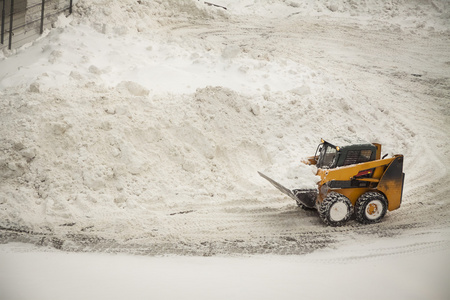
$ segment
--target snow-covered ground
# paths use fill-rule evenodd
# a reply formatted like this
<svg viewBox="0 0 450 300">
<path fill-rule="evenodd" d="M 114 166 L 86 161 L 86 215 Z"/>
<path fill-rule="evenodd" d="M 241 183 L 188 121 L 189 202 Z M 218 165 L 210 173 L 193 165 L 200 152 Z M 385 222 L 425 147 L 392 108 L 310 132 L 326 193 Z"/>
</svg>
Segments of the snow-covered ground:
<svg viewBox="0 0 450 300">
<path fill-rule="evenodd" d="M 109 278 L 125 283 L 110 288 L 104 298 L 118 298 L 135 286 L 135 298 L 144 298 L 150 293 L 161 298 L 180 296 L 188 288 L 190 298 L 228 298 L 237 292 L 243 298 L 270 298 L 279 292 L 287 299 L 303 293 L 304 298 L 321 299 L 350 290 L 349 297 L 370 299 L 385 293 L 392 299 L 447 299 L 450 293 L 443 280 L 450 275 L 447 267 L 450 248 L 449 152 L 450 106 L 450 2 L 446 1 L 372 1 L 210 0 L 223 8 L 192 0 L 166 1 L 79 1 L 70 17 L 60 16 L 53 29 L 31 44 L 15 50 L 0 52 L 0 243 L 0 292 L 12 299 L 49 299 L 49 293 L 64 297 L 64 290 L 79 287 L 72 298 L 101 298 Z M 342 228 L 325 227 L 315 212 L 304 211 L 256 174 L 261 170 L 291 188 L 308 187 L 315 183 L 313 169 L 298 164 L 303 157 L 312 155 L 321 138 L 354 137 L 382 144 L 384 154 L 404 153 L 406 180 L 401 209 L 388 213 L 382 223 L 365 227 L 352 220 Z M 103 275 L 100 286 L 86 286 Z M 155 291 L 145 280 L 159 283 Z M 83 275 L 79 286 L 70 284 Z M 100 252 L 104 254 L 84 254 L 71 252 Z"/>
<path fill-rule="evenodd" d="M 276 256 L 272 255 L 252 256 L 187 257 L 179 256 L 157 257 L 103 254 L 60 252 L 16 244 L 1 245 L 0 292 L 1 299 L 112 299 L 308 299 L 393 299 L 448 299 L 450 289 L 448 285 L 450 256 L 450 251 L 441 249 L 437 251 L 431 247 L 437 237 L 414 238 L 422 250 L 409 253 L 411 239 L 384 240 L 379 239 L 365 245 L 350 243 L 337 249 L 328 249 L 301 256 Z"/>
</svg>

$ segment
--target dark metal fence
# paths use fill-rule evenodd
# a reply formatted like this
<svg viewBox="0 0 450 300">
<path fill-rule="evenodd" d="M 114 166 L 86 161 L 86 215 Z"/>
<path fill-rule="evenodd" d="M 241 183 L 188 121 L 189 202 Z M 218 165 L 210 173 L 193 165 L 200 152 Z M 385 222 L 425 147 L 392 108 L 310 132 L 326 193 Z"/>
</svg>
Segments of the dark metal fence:
<svg viewBox="0 0 450 300">
<path fill-rule="evenodd" d="M 72 13 L 73 0 L 0 0 L 0 10 L 1 14 L 0 21 L 0 49 L 7 47 L 10 49 L 19 47 L 34 40 L 43 33 L 45 28 L 49 28 L 61 13 L 70 14 Z"/>
</svg>

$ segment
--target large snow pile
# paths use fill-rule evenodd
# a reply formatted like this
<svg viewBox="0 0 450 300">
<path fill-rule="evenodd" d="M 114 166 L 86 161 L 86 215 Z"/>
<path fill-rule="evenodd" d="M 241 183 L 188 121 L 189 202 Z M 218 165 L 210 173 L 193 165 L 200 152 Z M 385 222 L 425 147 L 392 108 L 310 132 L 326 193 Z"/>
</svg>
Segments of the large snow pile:
<svg viewBox="0 0 450 300">
<path fill-rule="evenodd" d="M 295 210 L 295 204 L 285 198 L 258 176 L 257 171 L 263 171 L 291 188 L 315 186 L 314 169 L 300 166 L 300 160 L 314 152 L 321 137 L 352 136 L 383 144 L 385 154 L 405 154 L 407 179 L 403 209 L 392 215 L 391 228 L 411 227 L 424 222 L 437 210 L 448 216 L 448 199 L 440 197 L 448 190 L 449 138 L 449 6 L 447 1 L 256 1 L 216 1 L 217 6 L 206 5 L 203 1 L 103 1 L 78 1 L 72 16 L 60 16 L 53 29 L 37 41 L 19 49 L 0 53 L 0 227 L 6 230 L 2 240 L 28 240 L 65 249 L 80 249 L 94 241 L 107 240 L 105 248 L 116 242 L 123 244 L 168 243 L 159 252 L 174 252 L 180 241 L 202 253 L 234 240 L 230 248 L 245 252 L 278 252 L 276 245 L 290 243 L 279 234 L 318 232 L 323 242 L 304 249 L 302 245 L 289 246 L 285 253 L 308 251 L 338 240 L 319 224 L 315 215 Z M 445 226 L 447 221 L 439 220 L 437 226 Z M 304 238 L 313 240 L 319 238 L 313 234 Z"/>
</svg>

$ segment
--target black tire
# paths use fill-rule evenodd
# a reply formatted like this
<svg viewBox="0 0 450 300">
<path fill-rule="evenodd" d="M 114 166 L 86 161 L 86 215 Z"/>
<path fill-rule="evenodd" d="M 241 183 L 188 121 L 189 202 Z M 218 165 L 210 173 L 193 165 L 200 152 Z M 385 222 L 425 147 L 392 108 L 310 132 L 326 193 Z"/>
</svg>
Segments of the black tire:
<svg viewBox="0 0 450 300">
<path fill-rule="evenodd" d="M 351 203 L 349 199 L 343 195 L 336 192 L 330 192 L 322 202 L 319 206 L 318 211 L 321 218 L 327 225 L 335 227 L 344 225 L 351 217 L 353 212 L 353 208 Z"/>
<path fill-rule="evenodd" d="M 385 215 L 387 211 L 388 203 L 386 197 L 382 194 L 378 192 L 366 192 L 358 198 L 355 207 L 356 220 L 362 224 L 370 224 L 377 223 L 381 221 Z"/>
</svg>

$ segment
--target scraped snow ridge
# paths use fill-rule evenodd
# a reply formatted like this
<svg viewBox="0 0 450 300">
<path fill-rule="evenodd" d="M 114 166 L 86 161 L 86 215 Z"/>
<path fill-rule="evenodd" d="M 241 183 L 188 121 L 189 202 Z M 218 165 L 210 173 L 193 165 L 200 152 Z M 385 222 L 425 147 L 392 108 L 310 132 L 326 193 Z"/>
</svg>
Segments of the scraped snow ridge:
<svg viewBox="0 0 450 300">
<path fill-rule="evenodd" d="M 33 43 L 12 51 L 4 50 L 0 58 L 0 222 L 2 241 L 26 241 L 68 250 L 106 250 L 150 254 L 176 253 L 209 255 L 225 253 L 306 253 L 342 241 L 341 229 L 330 232 L 313 212 L 303 212 L 256 173 L 261 171 L 289 188 L 313 188 L 317 180 L 312 167 L 301 166 L 300 159 L 313 154 L 321 137 L 351 136 L 383 144 L 383 153 L 405 155 L 406 182 L 402 209 L 387 215 L 385 222 L 370 228 L 355 224 L 355 239 L 371 230 L 380 235 L 396 235 L 406 228 L 437 229 L 448 227 L 449 204 L 448 197 L 449 135 L 449 4 L 445 1 L 255 1 L 214 1 L 228 10 L 193 0 L 175 1 L 96 1 L 77 1 L 73 16 L 60 16 L 53 29 Z M 438 210 L 443 218 L 433 218 Z"/>
</svg>

